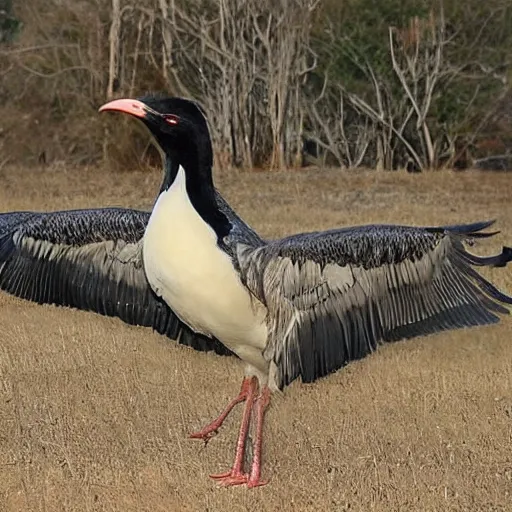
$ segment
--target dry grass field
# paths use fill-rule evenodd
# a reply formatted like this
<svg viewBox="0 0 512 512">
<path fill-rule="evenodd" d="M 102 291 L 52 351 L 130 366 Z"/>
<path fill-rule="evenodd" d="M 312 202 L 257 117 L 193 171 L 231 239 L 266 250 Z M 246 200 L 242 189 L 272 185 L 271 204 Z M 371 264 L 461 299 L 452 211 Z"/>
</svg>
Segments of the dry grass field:
<svg viewBox="0 0 512 512">
<path fill-rule="evenodd" d="M 441 334 L 382 347 L 375 354 L 309 386 L 296 382 L 273 400 L 267 415 L 264 472 L 271 484 L 254 490 L 218 487 L 207 475 L 227 469 L 232 462 L 240 412 L 236 411 L 208 446 L 186 437 L 213 417 L 239 389 L 242 367 L 235 359 L 203 354 L 179 346 L 147 329 L 134 327 L 90 313 L 28 303 L 1 293 L 0 300 L 0 511 L 273 511 L 277 510 L 392 511 L 512 511 L 512 318 L 504 318 L 500 325 Z M 450 224 L 496 218 L 503 233 L 473 249 L 485 253 L 512 242 L 512 175 L 469 172 L 424 174 L 302 171 L 294 173 L 235 173 L 217 176 L 218 187 L 243 217 L 265 236 L 362 223 Z M 86 170 L 5 168 L 0 172 L 0 210 L 31 209 L 41 210 L 114 205 L 150 207 L 161 176 L 158 172 L 111 173 L 101 169 Z M 490 270 L 487 274 L 502 289 L 512 294 L 512 268 Z"/>
</svg>

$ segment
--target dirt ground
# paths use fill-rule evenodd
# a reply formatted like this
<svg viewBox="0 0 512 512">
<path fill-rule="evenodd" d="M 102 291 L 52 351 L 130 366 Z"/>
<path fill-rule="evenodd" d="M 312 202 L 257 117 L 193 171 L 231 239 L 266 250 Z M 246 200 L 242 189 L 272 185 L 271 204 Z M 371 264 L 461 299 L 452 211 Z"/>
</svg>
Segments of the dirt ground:
<svg viewBox="0 0 512 512">
<path fill-rule="evenodd" d="M 324 510 L 347 511 L 512 511 L 512 318 L 504 318 L 500 325 L 441 334 L 382 347 L 375 354 L 313 384 L 295 383 L 274 399 L 268 413 L 264 449 L 264 475 L 271 483 L 258 489 L 219 488 L 207 475 L 227 469 L 232 461 L 240 413 L 238 409 L 207 447 L 186 437 L 213 417 L 238 390 L 243 370 L 237 360 L 200 353 L 176 345 L 147 329 L 127 326 L 117 320 L 75 310 L 35 305 L 0 293 L 0 511 L 227 511 Z M 512 175 L 471 172 L 423 174 L 305 171 L 285 173 L 235 173 L 217 176 L 218 187 L 244 218 L 266 236 L 361 223 L 449 224 L 496 218 L 502 233 L 474 248 L 479 253 L 496 251 L 504 243 L 512 244 Z M 158 172 L 112 173 L 98 168 L 85 170 L 4 168 L 0 173 L 0 210 L 33 209 L 41 210 L 114 205 L 150 207 L 161 177 Z M 487 271 L 498 287 L 512 294 L 512 268 Z"/>
</svg>

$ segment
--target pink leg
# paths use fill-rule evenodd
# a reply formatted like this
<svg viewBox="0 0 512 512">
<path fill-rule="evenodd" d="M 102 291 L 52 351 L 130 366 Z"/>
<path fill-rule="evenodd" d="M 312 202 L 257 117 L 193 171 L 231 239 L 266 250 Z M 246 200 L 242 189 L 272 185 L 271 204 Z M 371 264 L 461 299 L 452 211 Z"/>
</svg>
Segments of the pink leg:
<svg viewBox="0 0 512 512">
<path fill-rule="evenodd" d="M 241 389 L 239 395 L 229 403 L 221 414 L 213 421 L 198 432 L 190 434 L 190 438 L 202 439 L 207 442 L 209 439 L 215 435 L 229 414 L 236 405 L 246 400 L 250 391 L 251 385 L 251 378 L 246 377 L 242 382 Z"/>
<path fill-rule="evenodd" d="M 262 444 L 263 430 L 264 416 L 266 409 L 270 402 L 270 389 L 265 385 L 256 401 L 255 408 L 256 406 L 256 437 L 254 445 L 253 461 L 252 463 L 251 472 L 247 484 L 248 488 L 251 488 L 268 484 L 268 480 L 261 480 L 261 460 Z"/>
<path fill-rule="evenodd" d="M 248 475 L 243 472 L 243 468 L 245 445 L 249 429 L 251 413 L 254 404 L 258 382 L 256 376 L 249 379 L 249 389 L 247 395 L 236 450 L 235 459 L 231 471 L 221 474 L 215 475 L 211 475 L 212 478 L 219 480 L 220 484 L 224 486 L 237 485 L 247 483 L 248 479 Z"/>
</svg>

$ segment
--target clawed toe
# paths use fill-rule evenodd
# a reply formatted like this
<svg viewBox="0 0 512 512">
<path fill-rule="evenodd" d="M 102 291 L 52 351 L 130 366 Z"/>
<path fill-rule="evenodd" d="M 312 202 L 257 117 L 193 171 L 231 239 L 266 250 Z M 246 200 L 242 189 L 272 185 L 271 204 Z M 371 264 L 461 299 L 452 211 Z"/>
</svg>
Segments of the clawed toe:
<svg viewBox="0 0 512 512">
<path fill-rule="evenodd" d="M 248 483 L 248 475 L 243 473 L 236 473 L 232 471 L 220 474 L 210 475 L 210 477 L 218 481 L 219 485 L 224 486 L 231 486 L 240 485 Z"/>
<path fill-rule="evenodd" d="M 249 488 L 253 488 L 266 485 L 269 483 L 269 480 L 256 479 L 252 479 L 251 481 L 250 477 L 247 482 L 247 487 Z"/>
<path fill-rule="evenodd" d="M 212 439 L 212 438 L 218 434 L 218 430 L 213 430 L 211 431 L 202 431 L 196 432 L 189 434 L 189 438 L 196 439 L 200 439 L 204 441 L 206 443 Z"/>
</svg>

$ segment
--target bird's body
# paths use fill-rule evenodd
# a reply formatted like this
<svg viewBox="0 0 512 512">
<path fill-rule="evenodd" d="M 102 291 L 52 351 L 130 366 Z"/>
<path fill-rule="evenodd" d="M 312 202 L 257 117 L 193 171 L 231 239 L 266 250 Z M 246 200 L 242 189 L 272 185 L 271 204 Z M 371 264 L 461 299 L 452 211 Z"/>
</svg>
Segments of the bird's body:
<svg viewBox="0 0 512 512">
<path fill-rule="evenodd" d="M 172 185 L 161 193 L 154 207 L 144 236 L 143 247 L 145 269 L 148 280 L 156 294 L 162 297 L 181 320 L 196 332 L 222 340 L 224 345 L 248 363 L 256 365 L 262 371 L 266 366 L 262 355 L 267 339 L 264 308 L 258 300 L 254 298 L 241 282 L 230 255 L 221 248 L 216 232 L 201 217 L 194 208 L 187 194 L 184 170 L 180 168 Z"/>
<path fill-rule="evenodd" d="M 281 240 L 264 241 L 240 220 L 233 222 L 220 208 L 212 177 L 213 156 L 208 126 L 203 112 L 192 102 L 176 98 L 149 98 L 143 100 L 114 100 L 100 109 L 126 112 L 144 121 L 165 155 L 165 176 L 162 188 L 144 236 L 144 264 L 149 285 L 192 330 L 218 340 L 240 357 L 248 366 L 239 394 L 214 421 L 192 436 L 206 440 L 216 432 L 236 403 L 245 402 L 234 463 L 230 471 L 216 476 L 223 485 L 246 484 L 253 487 L 265 484 L 261 477 L 261 452 L 264 415 L 272 390 L 280 389 L 299 377 L 306 382 L 311 382 L 376 349 L 379 343 L 454 328 L 493 323 L 508 311 L 503 304 L 512 304 L 512 298 L 501 293 L 471 267 L 475 265 L 504 265 L 512 259 L 512 250 L 505 248 L 500 255 L 483 259 L 468 253 L 463 246 L 464 240 L 491 236 L 480 232 L 492 224 L 488 222 L 442 228 L 420 228 L 396 226 L 369 226 L 295 235 Z M 255 418 L 256 428 L 253 460 L 250 473 L 244 471 L 244 452 L 252 414 Z"/>
<path fill-rule="evenodd" d="M 298 234 L 279 240 L 264 240 L 243 222 L 215 190 L 212 175 L 213 152 L 205 115 L 195 103 L 177 98 L 149 97 L 138 100 L 114 100 L 100 109 L 129 113 L 146 123 L 165 156 L 163 185 L 150 217 L 142 223 L 133 222 L 137 215 L 124 212 L 107 221 L 100 215 L 81 214 L 73 222 L 65 221 L 72 235 L 58 222 L 58 228 L 35 233 L 29 212 L 0 218 L 0 287 L 33 300 L 73 302 L 115 314 L 128 311 L 124 304 L 134 304 L 126 318 L 145 321 L 145 325 L 161 325 L 154 315 L 164 316 L 181 341 L 195 347 L 237 354 L 247 367 L 240 391 L 218 418 L 191 437 L 210 439 L 236 404 L 245 402 L 234 464 L 229 472 L 216 476 L 224 486 L 246 483 L 250 488 L 266 483 L 261 478 L 263 417 L 272 391 L 283 388 L 297 378 L 310 383 L 375 350 L 380 343 L 457 328 L 496 323 L 512 301 L 475 270 L 475 266 L 505 266 L 512 258 L 512 249 L 505 247 L 498 256 L 477 257 L 466 250 L 464 243 L 493 235 L 484 231 L 492 222 L 429 228 L 377 225 Z M 252 414 L 256 425 L 253 460 L 249 473 L 244 470 L 244 451 Z M 35 219 L 39 228 L 57 219 L 43 217 Z M 136 233 L 127 237 L 124 233 L 127 224 L 136 224 Z M 85 294 L 81 285 L 89 278 Z M 123 236 L 112 236 L 121 229 Z"/>
</svg>

